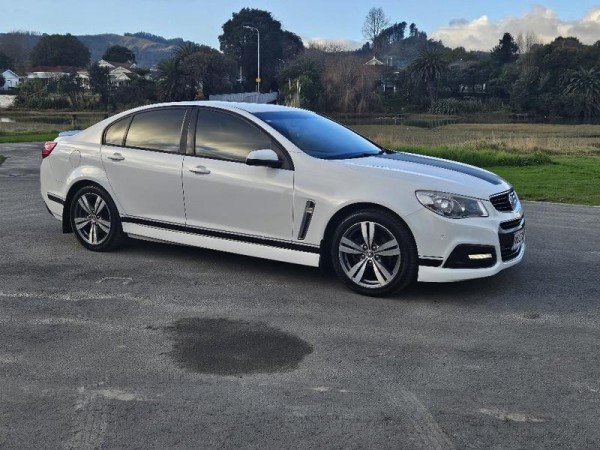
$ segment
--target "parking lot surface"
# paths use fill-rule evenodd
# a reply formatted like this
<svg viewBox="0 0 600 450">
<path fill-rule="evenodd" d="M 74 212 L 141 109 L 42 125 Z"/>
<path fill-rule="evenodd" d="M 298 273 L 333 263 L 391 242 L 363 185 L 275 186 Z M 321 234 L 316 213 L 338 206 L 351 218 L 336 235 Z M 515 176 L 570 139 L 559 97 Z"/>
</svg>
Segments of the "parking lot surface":
<svg viewBox="0 0 600 450">
<path fill-rule="evenodd" d="M 3 144 L 0 153 L 9 157 L 0 168 L 0 448 L 402 448 L 427 449 L 498 448 L 596 448 L 600 447 L 600 208 L 525 202 L 528 249 L 523 263 L 492 278 L 451 284 L 418 284 L 395 297 L 378 299 L 359 296 L 316 269 L 186 247 L 134 241 L 114 253 L 87 252 L 47 212 L 39 193 L 40 144 Z"/>
</svg>

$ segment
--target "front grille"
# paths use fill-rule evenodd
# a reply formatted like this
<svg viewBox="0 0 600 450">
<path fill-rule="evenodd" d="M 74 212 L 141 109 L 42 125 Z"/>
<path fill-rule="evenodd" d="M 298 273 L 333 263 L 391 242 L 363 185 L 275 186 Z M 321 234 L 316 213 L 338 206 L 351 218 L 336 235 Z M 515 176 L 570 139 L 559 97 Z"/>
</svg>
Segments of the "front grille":
<svg viewBox="0 0 600 450">
<path fill-rule="evenodd" d="M 501 212 L 507 212 L 514 211 L 510 201 L 510 197 L 509 197 L 513 190 L 506 192 L 494 195 L 490 197 L 490 201 L 497 210 Z"/>
<path fill-rule="evenodd" d="M 504 230 L 512 230 L 516 228 L 521 228 L 524 224 L 524 217 L 522 217 L 517 219 L 509 221 L 503 222 L 500 224 L 500 228 Z"/>
</svg>

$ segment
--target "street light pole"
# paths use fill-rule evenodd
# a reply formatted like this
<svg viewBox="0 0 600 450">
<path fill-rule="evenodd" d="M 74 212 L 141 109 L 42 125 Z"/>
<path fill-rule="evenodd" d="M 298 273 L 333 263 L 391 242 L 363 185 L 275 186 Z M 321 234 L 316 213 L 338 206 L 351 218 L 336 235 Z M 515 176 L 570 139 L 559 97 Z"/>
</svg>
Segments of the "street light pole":
<svg viewBox="0 0 600 450">
<path fill-rule="evenodd" d="M 249 29 L 253 30 L 257 32 L 257 50 L 258 48 L 257 57 L 257 81 L 256 79 L 257 85 L 257 93 L 260 93 L 260 85 L 261 81 L 260 74 L 260 32 L 257 28 L 250 26 L 243 26 L 243 28 Z"/>
</svg>

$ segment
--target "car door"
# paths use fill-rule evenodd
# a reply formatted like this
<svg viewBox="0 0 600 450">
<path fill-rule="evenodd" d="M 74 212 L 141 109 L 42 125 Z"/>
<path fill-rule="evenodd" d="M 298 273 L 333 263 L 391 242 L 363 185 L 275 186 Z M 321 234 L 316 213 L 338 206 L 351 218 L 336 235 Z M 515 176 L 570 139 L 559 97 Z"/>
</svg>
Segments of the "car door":
<svg viewBox="0 0 600 450">
<path fill-rule="evenodd" d="M 181 175 L 183 159 L 181 136 L 188 108 L 174 107 L 143 111 L 119 121 L 110 126 L 105 133 L 101 154 L 104 167 L 110 184 L 123 210 L 125 216 L 161 222 L 177 223 L 183 225 L 185 221 Z"/>
<path fill-rule="evenodd" d="M 271 238 L 288 241 L 292 238 L 293 192 L 294 174 L 290 158 L 264 130 L 239 115 L 225 111 L 204 107 L 198 109 L 195 124 L 195 150 L 193 155 L 185 156 L 183 166 L 183 183 L 187 223 L 187 227 L 212 230 L 246 236 L 251 243 L 255 237 Z M 282 168 L 274 168 L 245 165 L 246 157 L 252 150 L 272 148 L 284 161 Z"/>
</svg>

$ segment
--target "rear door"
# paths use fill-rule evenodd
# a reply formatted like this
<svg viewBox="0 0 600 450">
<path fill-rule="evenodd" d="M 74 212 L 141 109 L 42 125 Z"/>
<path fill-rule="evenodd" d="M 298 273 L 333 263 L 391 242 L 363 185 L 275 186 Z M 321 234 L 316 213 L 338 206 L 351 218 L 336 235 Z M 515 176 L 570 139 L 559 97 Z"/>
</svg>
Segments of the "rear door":
<svg viewBox="0 0 600 450">
<path fill-rule="evenodd" d="M 154 221 L 181 224 L 185 223 L 181 173 L 183 160 L 182 130 L 184 129 L 188 108 L 170 107 L 143 111 L 112 124 L 105 133 L 101 154 L 103 164 L 112 188 L 126 216 Z"/>
</svg>

